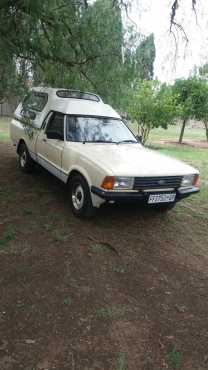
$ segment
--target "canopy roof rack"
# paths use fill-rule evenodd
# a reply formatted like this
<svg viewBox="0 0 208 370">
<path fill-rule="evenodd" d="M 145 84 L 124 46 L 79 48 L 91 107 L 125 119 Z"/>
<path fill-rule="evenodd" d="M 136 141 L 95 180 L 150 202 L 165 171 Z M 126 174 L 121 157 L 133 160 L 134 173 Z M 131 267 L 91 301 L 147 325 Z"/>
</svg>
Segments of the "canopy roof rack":
<svg viewBox="0 0 208 370">
<path fill-rule="evenodd" d="M 78 90 L 74 90 L 63 89 L 56 91 L 56 95 L 61 98 L 68 98 L 81 99 L 93 101 L 97 102 L 101 101 L 100 97 L 97 95 L 92 93 L 84 92 Z"/>
</svg>

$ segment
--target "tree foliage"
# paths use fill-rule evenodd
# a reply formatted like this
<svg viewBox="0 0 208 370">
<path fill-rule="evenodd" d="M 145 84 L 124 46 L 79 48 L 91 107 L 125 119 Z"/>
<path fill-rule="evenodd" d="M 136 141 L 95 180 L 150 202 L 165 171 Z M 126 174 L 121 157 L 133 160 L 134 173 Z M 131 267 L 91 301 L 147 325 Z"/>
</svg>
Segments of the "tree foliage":
<svg viewBox="0 0 208 370">
<path fill-rule="evenodd" d="M 207 81 L 200 78 L 195 78 L 194 81 L 194 86 L 191 98 L 192 98 L 192 109 L 194 118 L 203 122 L 204 123 L 206 136 L 207 142 L 208 140 L 208 86 Z"/>
<path fill-rule="evenodd" d="M 129 97 L 129 103 L 128 112 L 131 120 L 137 123 L 138 127 L 138 134 L 141 138 L 142 143 L 145 143 L 148 138 L 150 130 L 154 128 L 160 127 L 167 128 L 169 124 L 174 122 L 175 117 L 177 117 L 178 112 L 175 105 L 175 101 L 170 87 L 164 84 L 160 85 L 158 81 L 139 81 L 136 89 Z"/>
<path fill-rule="evenodd" d="M 0 53 L 0 102 L 3 102 L 5 99 L 12 102 L 14 98 L 18 95 L 21 97 L 23 96 L 25 89 L 24 82 L 25 84 L 25 74 L 24 76 L 22 65 L 18 64 L 18 72 L 16 62 L 12 55 L 8 52 L 8 53 L 5 52 L 3 56 Z"/>
<path fill-rule="evenodd" d="M 207 78 L 208 76 L 208 64 L 207 63 L 205 64 L 200 67 L 199 68 L 199 75 L 202 77 Z"/>
<path fill-rule="evenodd" d="M 89 7 L 82 15 L 81 21 L 76 31 L 72 34 L 79 35 L 79 39 L 76 52 L 67 45 L 63 46 L 65 55 L 62 57 L 62 61 L 57 59 L 52 63 L 48 60 L 44 61 L 41 66 L 37 63 L 33 63 L 35 83 L 43 83 L 52 86 L 74 87 L 78 89 L 85 89 L 95 91 L 105 97 L 111 96 L 112 100 L 117 101 L 117 87 L 120 83 L 121 78 L 123 34 L 121 16 L 119 8 L 112 8 L 112 2 L 108 0 L 104 2 L 99 0 Z M 63 61 L 79 58 L 78 54 L 83 53 L 89 53 L 86 59 L 86 63 L 82 65 L 78 64 L 70 67 Z M 64 40 L 59 40 L 56 53 L 58 53 L 62 41 Z M 74 41 L 76 44 L 76 37 Z"/>
<path fill-rule="evenodd" d="M 90 90 L 99 93 L 105 100 L 118 108 L 122 108 L 122 100 L 121 93 L 131 86 L 136 78 L 153 78 L 153 66 L 155 55 L 153 35 L 147 38 L 141 38 L 132 26 L 127 28 L 122 22 L 121 9 L 125 9 L 128 4 L 123 1 L 107 0 L 98 0 L 93 3 L 86 0 L 48 0 L 42 1 L 24 0 L 20 1 L 4 0 L 0 5 L 0 48 L 3 58 L 6 51 L 10 53 L 11 57 L 18 65 L 28 67 L 31 71 L 26 71 L 20 76 L 32 75 L 36 84 L 40 84 Z"/>
<path fill-rule="evenodd" d="M 177 80 L 176 81 L 173 87 L 173 92 L 178 107 L 180 107 L 180 117 L 182 120 L 182 124 L 180 136 L 179 143 L 182 143 L 185 127 L 188 120 L 192 118 L 203 121 L 205 125 L 207 141 L 208 139 L 208 129 L 207 125 L 208 119 L 208 85 L 206 81 L 201 78 L 193 77 L 186 80 L 185 79 Z"/>
<path fill-rule="evenodd" d="M 137 71 L 137 77 L 141 80 L 149 80 L 153 79 L 154 71 L 153 65 L 154 63 L 156 51 L 155 50 L 154 38 L 154 34 L 152 34 L 149 36 L 141 42 L 139 46 L 137 47 L 135 55 L 135 60 Z"/>
</svg>

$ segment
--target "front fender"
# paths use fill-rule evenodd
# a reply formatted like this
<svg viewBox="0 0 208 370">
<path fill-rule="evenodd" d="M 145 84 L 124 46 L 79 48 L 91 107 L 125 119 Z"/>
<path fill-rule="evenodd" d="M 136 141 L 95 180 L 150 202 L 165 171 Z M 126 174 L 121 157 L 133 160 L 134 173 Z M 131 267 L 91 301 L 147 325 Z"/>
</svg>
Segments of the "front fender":
<svg viewBox="0 0 208 370">
<path fill-rule="evenodd" d="M 70 168 L 70 172 L 68 174 L 67 182 L 69 181 L 70 177 L 71 176 L 73 172 L 78 172 L 85 178 L 87 182 L 89 187 L 91 188 L 92 184 L 92 182 L 86 170 L 82 167 L 78 165 L 74 165 Z"/>
</svg>

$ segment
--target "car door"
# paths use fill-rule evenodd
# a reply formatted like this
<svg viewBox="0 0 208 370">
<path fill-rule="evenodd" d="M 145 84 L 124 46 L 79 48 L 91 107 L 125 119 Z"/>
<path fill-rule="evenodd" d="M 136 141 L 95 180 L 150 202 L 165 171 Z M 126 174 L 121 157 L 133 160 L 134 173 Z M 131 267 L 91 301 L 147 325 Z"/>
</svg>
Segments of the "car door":
<svg viewBox="0 0 208 370">
<path fill-rule="evenodd" d="M 49 171 L 62 180 L 62 154 L 64 147 L 64 124 L 65 118 L 64 114 L 57 112 L 52 112 L 46 119 L 44 129 L 40 133 L 38 138 L 37 143 L 36 149 L 38 158 L 38 162 Z M 56 136 L 58 138 L 51 138 Z"/>
</svg>

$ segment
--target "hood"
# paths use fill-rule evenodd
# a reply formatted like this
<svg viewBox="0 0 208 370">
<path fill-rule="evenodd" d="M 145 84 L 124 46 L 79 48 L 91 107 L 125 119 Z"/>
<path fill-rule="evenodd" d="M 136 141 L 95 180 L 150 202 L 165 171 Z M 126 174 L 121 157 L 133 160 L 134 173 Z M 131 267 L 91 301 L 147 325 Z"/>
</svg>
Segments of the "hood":
<svg viewBox="0 0 208 370">
<path fill-rule="evenodd" d="M 180 161 L 159 153 L 155 151 L 144 148 L 141 144 L 117 144 L 87 143 L 82 145 L 82 154 L 91 161 L 98 164 L 110 174 L 108 175 L 123 176 L 171 176 L 197 174 L 198 170 Z"/>
</svg>

